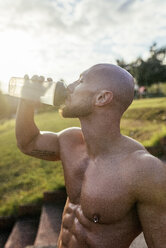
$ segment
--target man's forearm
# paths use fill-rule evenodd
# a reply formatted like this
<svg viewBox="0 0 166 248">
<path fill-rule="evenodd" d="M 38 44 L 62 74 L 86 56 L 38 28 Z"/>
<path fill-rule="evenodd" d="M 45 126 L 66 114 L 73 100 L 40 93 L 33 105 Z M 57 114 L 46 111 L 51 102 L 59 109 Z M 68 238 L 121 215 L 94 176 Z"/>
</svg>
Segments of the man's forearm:
<svg viewBox="0 0 166 248">
<path fill-rule="evenodd" d="M 35 124 L 34 119 L 34 104 L 26 100 L 22 100 L 21 98 L 17 111 L 16 122 L 16 135 L 18 147 L 23 150 L 38 136 L 39 132 L 39 130 Z"/>
</svg>

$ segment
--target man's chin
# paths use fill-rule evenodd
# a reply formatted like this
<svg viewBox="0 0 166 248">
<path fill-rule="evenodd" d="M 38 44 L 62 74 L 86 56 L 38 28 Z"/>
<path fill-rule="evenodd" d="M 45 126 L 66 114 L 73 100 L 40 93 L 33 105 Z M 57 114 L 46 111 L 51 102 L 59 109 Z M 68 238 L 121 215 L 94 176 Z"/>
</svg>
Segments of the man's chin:
<svg viewBox="0 0 166 248">
<path fill-rule="evenodd" d="M 76 118 L 78 117 L 74 115 L 72 111 L 68 110 L 66 107 L 62 107 L 64 108 L 59 109 L 59 113 L 62 117 L 67 118 Z"/>
<path fill-rule="evenodd" d="M 63 106 L 60 110 L 60 114 L 65 118 L 75 118 L 86 117 L 93 112 L 92 111 L 92 110 L 89 105 L 85 106 L 77 106 L 73 107 Z"/>
</svg>

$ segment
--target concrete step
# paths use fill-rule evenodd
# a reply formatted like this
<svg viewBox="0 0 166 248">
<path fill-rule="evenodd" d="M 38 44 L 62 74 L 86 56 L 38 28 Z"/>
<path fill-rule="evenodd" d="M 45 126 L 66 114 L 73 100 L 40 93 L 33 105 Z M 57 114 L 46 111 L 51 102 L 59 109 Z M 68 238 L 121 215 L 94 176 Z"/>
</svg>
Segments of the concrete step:
<svg viewBox="0 0 166 248">
<path fill-rule="evenodd" d="M 34 248 L 55 248 L 60 230 L 62 213 L 66 199 L 66 192 L 64 188 L 58 190 L 51 192 L 53 191 L 44 192 L 42 214 L 41 211 L 41 204 L 37 205 L 31 204 L 19 206 L 19 209 L 17 217 L 0 217 L 0 248 L 25 248 L 26 246 L 30 246 Z M 39 224 L 39 216 L 40 218 L 40 227 Z"/>
<path fill-rule="evenodd" d="M 3 216 L 5 217 L 0 217 L 0 231 L 3 230 L 7 230 L 12 228 L 15 222 L 16 218 L 12 216 Z"/>
<path fill-rule="evenodd" d="M 43 206 L 41 215 L 40 220 L 38 231 L 34 245 L 35 247 L 38 246 L 55 246 L 57 243 L 60 230 L 62 214 L 64 205 L 62 204 L 48 204 L 48 203 Z"/>
<path fill-rule="evenodd" d="M 10 216 L 6 217 L 0 217 L 0 248 L 3 248 L 10 234 L 12 229 L 15 222 L 15 218 Z"/>
<path fill-rule="evenodd" d="M 25 248 L 59 248 L 55 245 L 49 245 L 47 246 L 28 246 Z"/>
<path fill-rule="evenodd" d="M 50 191 L 44 192 L 43 197 L 43 199 L 44 203 L 48 203 L 63 204 L 64 206 L 67 196 L 65 188 L 61 188 L 63 189 L 59 189 L 55 191 Z"/>
<path fill-rule="evenodd" d="M 38 227 L 38 222 L 39 222 L 38 218 L 24 217 L 20 218 L 19 218 L 15 224 L 9 237 L 4 247 L 5 248 L 24 248 L 29 245 L 33 245 L 36 235 Z"/>
<path fill-rule="evenodd" d="M 18 209 L 18 217 L 26 217 L 24 216 L 29 217 L 27 216 L 31 217 L 35 217 L 37 216 L 39 217 L 41 213 L 41 203 L 40 205 L 38 204 L 26 204 L 28 205 L 23 204 L 25 205 L 20 205 Z"/>
<path fill-rule="evenodd" d="M 10 231 L 0 231 L 0 248 L 3 248 L 10 234 Z"/>
</svg>

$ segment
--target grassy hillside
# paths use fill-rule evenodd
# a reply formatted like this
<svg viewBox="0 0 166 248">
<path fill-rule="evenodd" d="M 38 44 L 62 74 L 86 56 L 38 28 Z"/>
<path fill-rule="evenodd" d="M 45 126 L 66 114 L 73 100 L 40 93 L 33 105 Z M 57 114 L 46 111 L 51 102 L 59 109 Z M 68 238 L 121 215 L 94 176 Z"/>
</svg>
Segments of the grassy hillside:
<svg viewBox="0 0 166 248">
<path fill-rule="evenodd" d="M 130 107 L 125 113 L 122 119 L 121 125 L 121 129 L 123 133 L 136 139 L 142 143 L 146 146 L 153 146 L 157 144 L 159 142 L 160 138 L 166 135 L 166 98 L 149 98 L 151 99 L 147 99 L 135 100 Z"/>
<path fill-rule="evenodd" d="M 0 123 L 0 166 L 0 215 L 6 215 L 17 212 L 17 205 L 28 203 L 37 202 L 41 200 L 43 191 L 49 190 L 53 190 L 64 185 L 63 172 L 60 162 L 49 162 L 38 159 L 32 158 L 21 153 L 16 146 L 16 141 L 14 132 L 15 120 L 7 120 Z M 166 129 L 165 125 L 166 115 L 166 98 L 161 98 L 159 99 L 152 99 L 138 100 L 133 103 L 122 119 L 121 125 L 122 133 L 135 138 L 146 145 L 151 145 L 156 143 L 161 135 L 166 135 Z M 35 119 L 38 126 L 41 130 L 55 131 L 55 132 L 71 126 L 79 126 L 79 121 L 76 119 L 64 119 L 56 112 L 49 112 L 36 115 Z M 159 114 L 162 110 L 163 112 Z"/>
<path fill-rule="evenodd" d="M 151 98 L 147 99 L 135 100 L 130 107 L 125 113 L 124 118 L 133 119 L 159 121 L 166 121 L 166 99 L 165 97 L 163 98 Z"/>
</svg>

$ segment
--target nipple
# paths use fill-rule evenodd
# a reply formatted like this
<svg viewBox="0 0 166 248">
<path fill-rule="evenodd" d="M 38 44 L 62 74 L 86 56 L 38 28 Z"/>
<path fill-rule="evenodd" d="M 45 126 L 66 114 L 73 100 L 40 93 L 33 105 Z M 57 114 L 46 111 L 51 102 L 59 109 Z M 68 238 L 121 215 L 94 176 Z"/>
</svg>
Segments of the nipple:
<svg viewBox="0 0 166 248">
<path fill-rule="evenodd" d="M 94 223 L 98 223 L 99 221 L 99 217 L 96 215 L 93 216 L 93 221 Z"/>
</svg>

